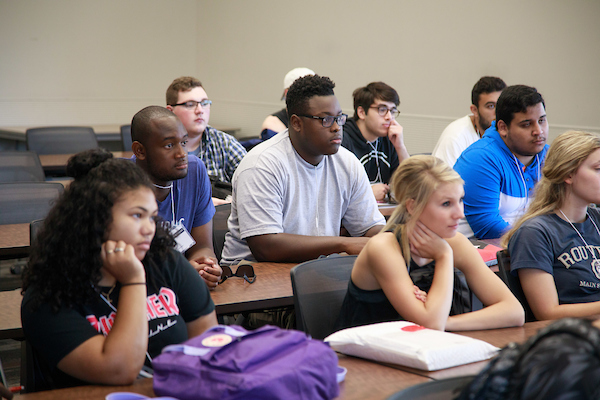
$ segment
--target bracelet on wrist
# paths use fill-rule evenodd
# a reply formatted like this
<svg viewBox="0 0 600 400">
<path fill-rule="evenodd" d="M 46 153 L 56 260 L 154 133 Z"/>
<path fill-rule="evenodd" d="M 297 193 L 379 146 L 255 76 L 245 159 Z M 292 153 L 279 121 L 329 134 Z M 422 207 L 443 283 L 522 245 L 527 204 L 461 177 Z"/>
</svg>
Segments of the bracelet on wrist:
<svg viewBox="0 0 600 400">
<path fill-rule="evenodd" d="M 129 283 L 125 283 L 121 284 L 122 287 L 126 286 L 137 285 L 146 285 L 146 282 L 133 282 Z"/>
</svg>

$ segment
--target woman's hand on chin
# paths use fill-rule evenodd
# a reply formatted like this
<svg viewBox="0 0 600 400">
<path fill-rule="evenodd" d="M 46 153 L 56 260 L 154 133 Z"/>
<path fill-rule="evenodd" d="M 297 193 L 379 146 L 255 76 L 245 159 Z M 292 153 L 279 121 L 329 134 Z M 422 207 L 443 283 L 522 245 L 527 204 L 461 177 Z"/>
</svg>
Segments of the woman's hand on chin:
<svg viewBox="0 0 600 400">
<path fill-rule="evenodd" d="M 446 241 L 431 230 L 421 222 L 417 221 L 416 225 L 412 231 L 408 233 L 411 253 L 412 253 L 421 258 L 437 260 L 445 255 L 452 255 L 452 250 L 450 246 Z"/>
<path fill-rule="evenodd" d="M 116 279 L 120 284 L 135 282 L 145 282 L 145 271 L 142 262 L 136 257 L 134 247 L 120 240 L 116 242 L 109 240 L 102 244 L 101 255 L 104 269 Z"/>
</svg>

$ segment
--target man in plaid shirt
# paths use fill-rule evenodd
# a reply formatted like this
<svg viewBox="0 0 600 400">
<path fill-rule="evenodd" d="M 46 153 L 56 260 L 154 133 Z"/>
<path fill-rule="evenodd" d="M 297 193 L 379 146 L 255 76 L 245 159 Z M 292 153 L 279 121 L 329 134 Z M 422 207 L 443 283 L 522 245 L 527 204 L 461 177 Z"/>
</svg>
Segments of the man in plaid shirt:
<svg viewBox="0 0 600 400">
<path fill-rule="evenodd" d="M 188 133 L 188 142 L 186 146 L 188 153 L 196 155 L 204 162 L 209 176 L 216 177 L 218 181 L 231 183 L 234 171 L 246 153 L 245 148 L 232 136 L 209 126 L 210 110 L 212 102 L 208 97 L 199 80 L 192 77 L 181 77 L 174 80 L 168 88 L 166 94 L 167 109 L 171 110 L 182 122 Z"/>
</svg>

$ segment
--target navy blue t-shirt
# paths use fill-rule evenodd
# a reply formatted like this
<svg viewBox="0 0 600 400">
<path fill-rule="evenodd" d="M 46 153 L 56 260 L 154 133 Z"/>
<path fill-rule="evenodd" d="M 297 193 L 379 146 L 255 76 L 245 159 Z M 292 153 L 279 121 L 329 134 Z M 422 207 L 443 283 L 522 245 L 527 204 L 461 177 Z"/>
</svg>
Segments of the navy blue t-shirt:
<svg viewBox="0 0 600 400">
<path fill-rule="evenodd" d="M 511 258 L 511 273 L 516 276 L 518 268 L 537 268 L 553 275 L 560 304 L 581 303 L 587 302 L 600 301 L 600 236 L 589 217 L 583 223 L 572 223 L 589 246 L 588 248 L 574 228 L 566 221 L 554 214 L 539 216 L 525 222 L 511 238 L 508 247 Z M 600 229 L 600 211 L 589 207 L 588 214 Z M 594 263 L 597 258 L 598 262 Z"/>
</svg>

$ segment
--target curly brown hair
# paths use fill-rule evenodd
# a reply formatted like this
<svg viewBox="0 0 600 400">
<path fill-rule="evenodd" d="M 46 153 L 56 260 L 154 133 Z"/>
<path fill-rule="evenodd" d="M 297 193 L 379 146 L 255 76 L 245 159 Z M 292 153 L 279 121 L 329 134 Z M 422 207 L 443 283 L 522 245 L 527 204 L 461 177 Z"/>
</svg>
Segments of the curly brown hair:
<svg viewBox="0 0 600 400">
<path fill-rule="evenodd" d="M 100 254 L 102 244 L 106 239 L 108 229 L 112 222 L 112 207 L 125 193 L 145 187 L 153 190 L 152 183 L 144 171 L 129 160 L 112 158 L 112 154 L 102 149 L 95 149 L 79 153 L 68 161 L 67 172 L 74 180 L 59 199 L 46 218 L 35 240 L 28 264 L 23 273 L 23 292 L 32 286 L 36 286 L 38 294 L 33 303 L 35 307 L 43 302 L 49 302 L 55 311 L 64 306 L 70 307 L 76 304 L 86 304 L 98 295 L 97 285 L 101 278 L 102 259 Z M 174 243 L 173 238 L 163 228 L 159 222 L 150 248 L 143 261 L 145 268 L 158 268 L 155 261 L 156 257 L 163 258 Z"/>
</svg>

